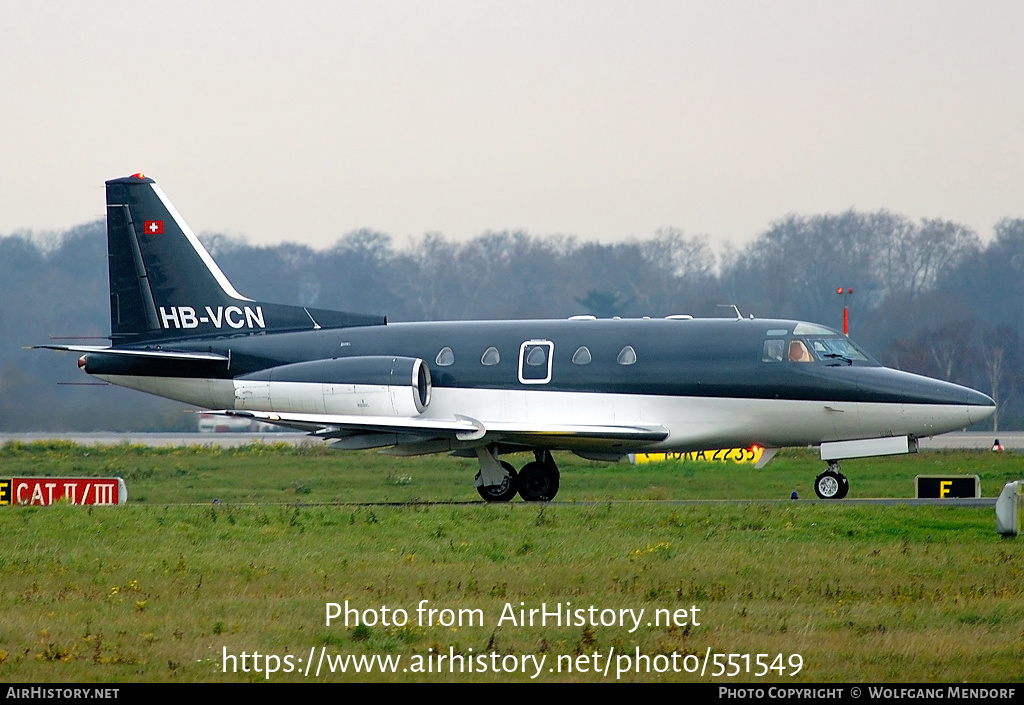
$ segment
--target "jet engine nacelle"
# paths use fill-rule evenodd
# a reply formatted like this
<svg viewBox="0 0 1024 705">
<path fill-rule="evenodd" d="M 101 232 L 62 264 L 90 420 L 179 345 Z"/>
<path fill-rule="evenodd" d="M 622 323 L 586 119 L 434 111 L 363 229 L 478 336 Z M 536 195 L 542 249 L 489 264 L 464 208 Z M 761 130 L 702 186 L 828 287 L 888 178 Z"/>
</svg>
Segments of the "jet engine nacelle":
<svg viewBox="0 0 1024 705">
<path fill-rule="evenodd" d="M 317 413 L 351 415 L 410 417 L 421 414 L 429 404 L 431 393 L 431 377 L 426 363 L 418 358 L 387 356 L 364 356 L 311 361 L 280 366 L 241 376 L 234 380 L 236 409 L 282 412 Z"/>
</svg>

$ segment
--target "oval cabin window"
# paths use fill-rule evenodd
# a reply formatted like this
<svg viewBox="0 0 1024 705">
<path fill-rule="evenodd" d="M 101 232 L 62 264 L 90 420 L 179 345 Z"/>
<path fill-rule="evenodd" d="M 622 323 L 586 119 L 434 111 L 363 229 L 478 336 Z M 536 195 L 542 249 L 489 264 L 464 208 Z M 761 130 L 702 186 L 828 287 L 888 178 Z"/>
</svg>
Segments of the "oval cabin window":
<svg viewBox="0 0 1024 705">
<path fill-rule="evenodd" d="M 546 364 L 547 358 L 546 349 L 541 346 L 533 346 L 528 349 L 526 355 L 525 360 L 527 365 L 536 366 L 540 366 Z"/>
<path fill-rule="evenodd" d="M 618 365 L 632 365 L 636 363 L 637 357 L 634 349 L 630 346 L 625 346 L 620 352 L 617 358 Z"/>
<path fill-rule="evenodd" d="M 449 366 L 453 364 L 455 360 L 454 353 L 450 347 L 446 346 L 440 350 L 436 357 L 435 362 L 438 366 Z"/>
<path fill-rule="evenodd" d="M 481 358 L 481 364 L 488 366 L 492 366 L 498 364 L 500 361 L 500 352 L 493 346 L 487 349 L 483 354 Z"/>
<path fill-rule="evenodd" d="M 572 363 L 578 365 L 586 365 L 591 363 L 592 357 L 589 349 L 585 346 L 580 346 L 573 355 L 572 359 Z"/>
</svg>

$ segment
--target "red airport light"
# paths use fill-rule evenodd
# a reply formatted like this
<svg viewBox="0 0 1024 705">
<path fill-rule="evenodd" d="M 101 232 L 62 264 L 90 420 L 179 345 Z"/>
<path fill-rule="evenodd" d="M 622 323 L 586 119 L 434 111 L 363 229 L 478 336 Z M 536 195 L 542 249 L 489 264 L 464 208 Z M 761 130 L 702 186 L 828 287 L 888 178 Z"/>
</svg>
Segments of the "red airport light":
<svg viewBox="0 0 1024 705">
<path fill-rule="evenodd" d="M 849 335 L 849 317 L 847 300 L 849 296 L 853 294 L 854 292 L 852 287 L 839 287 L 837 290 L 837 294 L 844 296 L 843 321 L 843 331 L 844 335 Z"/>
</svg>

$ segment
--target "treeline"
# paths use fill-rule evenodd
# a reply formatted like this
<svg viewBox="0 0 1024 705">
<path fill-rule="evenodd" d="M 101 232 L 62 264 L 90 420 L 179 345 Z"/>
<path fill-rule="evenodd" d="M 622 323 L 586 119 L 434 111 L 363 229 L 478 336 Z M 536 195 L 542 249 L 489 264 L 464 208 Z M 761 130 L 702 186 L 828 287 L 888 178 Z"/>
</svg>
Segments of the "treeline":
<svg viewBox="0 0 1024 705">
<path fill-rule="evenodd" d="M 566 237 L 539 237 L 520 232 L 490 232 L 460 244 L 433 233 L 399 249 L 387 234 L 366 230 L 351 232 L 323 251 L 290 242 L 265 248 L 216 234 L 202 238 L 236 288 L 252 298 L 387 315 L 389 321 L 487 318 L 558 318 L 578 314 L 632 317 L 687 313 L 697 316 L 733 316 L 733 304 L 746 316 L 799 318 L 840 328 L 843 301 L 836 288 L 850 287 L 851 336 L 885 364 L 969 385 L 989 393 L 1001 403 L 996 428 L 1024 427 L 1024 406 L 1017 393 L 1022 383 L 1021 328 L 1016 308 L 1024 293 L 1024 220 L 1002 220 L 986 245 L 973 230 L 946 220 L 913 221 L 888 211 L 785 217 L 744 247 L 715 254 L 705 240 L 668 228 L 643 241 L 603 244 Z M 20 346 L 45 343 L 49 335 L 105 336 L 109 331 L 104 223 L 98 221 L 46 239 L 18 233 L 0 240 L 0 430 L 193 429 L 196 421 L 178 405 L 112 387 L 57 385 L 94 382 L 77 371 L 72 355 L 22 350 Z"/>
</svg>

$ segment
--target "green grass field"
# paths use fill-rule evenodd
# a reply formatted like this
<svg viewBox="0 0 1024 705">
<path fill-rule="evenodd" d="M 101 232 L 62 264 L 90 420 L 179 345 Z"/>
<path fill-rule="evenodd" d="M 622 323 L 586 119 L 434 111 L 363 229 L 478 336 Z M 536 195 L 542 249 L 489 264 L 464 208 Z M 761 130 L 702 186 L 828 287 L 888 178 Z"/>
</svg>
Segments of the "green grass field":
<svg viewBox="0 0 1024 705">
<path fill-rule="evenodd" d="M 560 455 L 562 504 L 457 505 L 400 503 L 474 501 L 475 462 L 442 456 L 411 459 L 309 448 L 254 446 L 239 449 L 86 447 L 57 443 L 0 447 L 0 477 L 27 475 L 123 476 L 129 487 L 126 507 L 0 507 L 4 549 L 0 554 L 0 678 L 4 681 L 262 681 L 264 672 L 223 672 L 224 654 L 274 654 L 281 668 L 270 681 L 529 681 L 541 656 L 545 659 L 536 681 L 581 681 L 622 680 L 626 681 L 773 682 L 1003 682 L 1024 680 L 1024 557 L 1019 540 L 998 537 L 992 509 L 790 501 L 719 504 L 622 503 L 615 500 L 782 499 L 795 490 L 805 499 L 823 463 L 806 451 L 784 453 L 763 470 L 731 464 L 606 465 Z M 843 463 L 854 497 L 912 497 L 914 475 L 941 472 L 979 474 L 985 496 L 995 496 L 1004 482 L 1024 476 L 1020 455 L 933 453 Z M 540 604 L 644 612 L 639 627 L 498 621 L 507 610 L 540 608 Z M 304 672 L 312 648 L 314 656 L 380 655 L 399 659 L 398 673 Z M 326 604 L 347 602 L 360 611 L 406 610 L 405 625 L 325 625 Z M 438 654 L 495 655 L 499 664 L 530 663 L 512 672 L 437 673 Z M 658 617 L 686 613 L 688 624 L 655 624 Z M 416 609 L 436 609 L 433 624 L 420 624 Z M 681 672 L 645 673 L 673 662 Z M 463 623 L 439 624 L 462 611 Z M 636 651 L 650 660 L 635 671 Z M 707 658 L 705 673 L 687 671 Z"/>
</svg>

